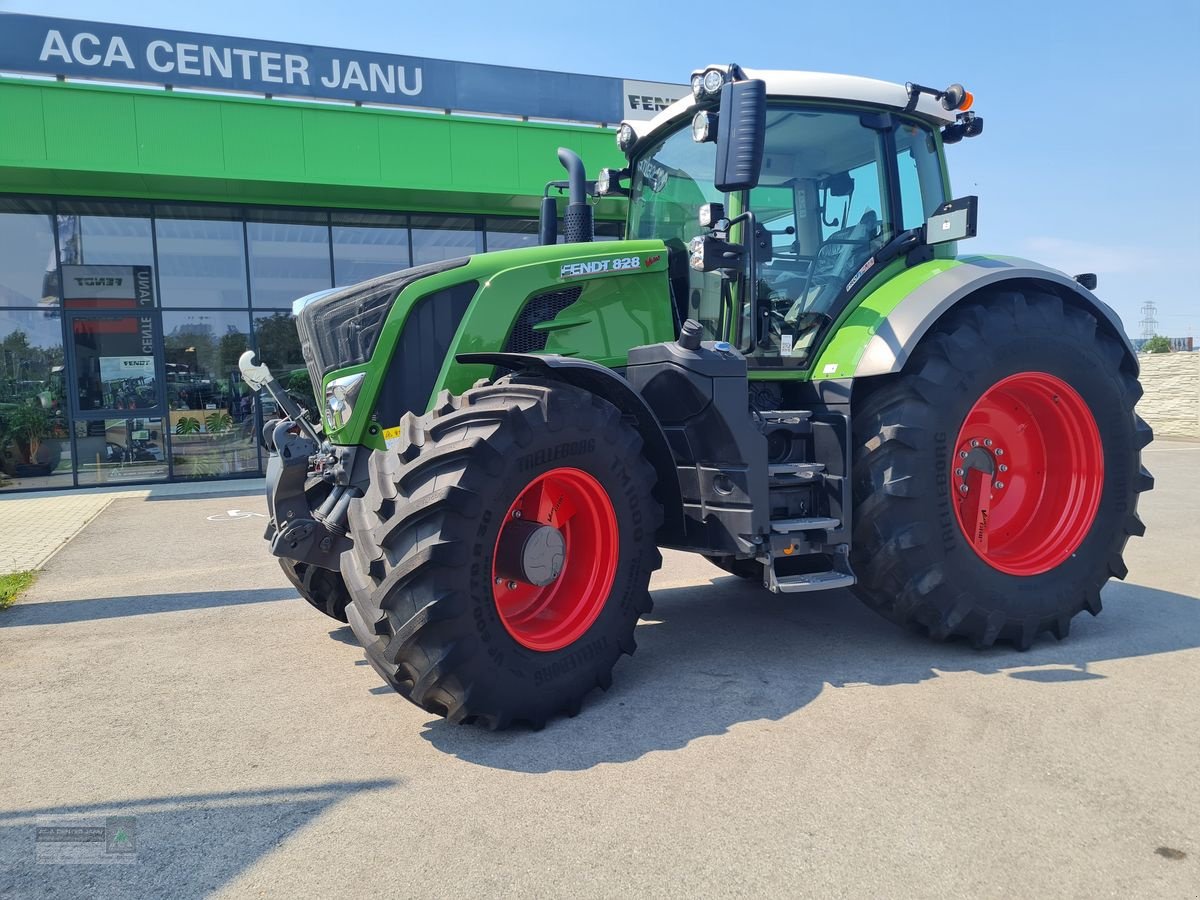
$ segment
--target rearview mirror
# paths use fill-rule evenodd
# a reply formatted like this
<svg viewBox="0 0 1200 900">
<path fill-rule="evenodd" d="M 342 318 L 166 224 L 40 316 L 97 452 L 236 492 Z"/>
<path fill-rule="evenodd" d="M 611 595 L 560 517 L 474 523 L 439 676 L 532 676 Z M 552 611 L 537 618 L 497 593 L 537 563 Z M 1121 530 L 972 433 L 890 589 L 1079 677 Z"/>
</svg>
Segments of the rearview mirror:
<svg viewBox="0 0 1200 900">
<path fill-rule="evenodd" d="M 928 218 L 925 227 L 925 243 L 931 245 L 955 241 L 976 236 L 977 220 L 977 196 L 972 195 L 947 202 L 938 207 L 934 214 Z"/>
<path fill-rule="evenodd" d="M 763 159 L 765 135 L 766 100 L 765 83 L 759 79 L 725 83 L 721 90 L 719 105 L 719 122 L 717 132 L 716 163 L 714 180 L 716 189 L 724 193 L 748 190 L 757 186 Z"/>
</svg>

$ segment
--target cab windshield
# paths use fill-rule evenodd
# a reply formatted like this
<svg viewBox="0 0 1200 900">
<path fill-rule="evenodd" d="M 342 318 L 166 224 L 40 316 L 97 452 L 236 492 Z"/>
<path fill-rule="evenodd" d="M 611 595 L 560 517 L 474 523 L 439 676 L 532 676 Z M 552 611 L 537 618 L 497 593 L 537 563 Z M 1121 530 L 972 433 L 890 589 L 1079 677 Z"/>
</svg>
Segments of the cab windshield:
<svg viewBox="0 0 1200 900">
<path fill-rule="evenodd" d="M 879 127 L 878 118 L 857 110 L 789 105 L 768 106 L 764 158 L 758 186 L 739 198 L 723 197 L 713 186 L 715 143 L 695 144 L 687 126 L 656 143 L 634 164 L 628 233 L 631 238 L 659 238 L 680 252 L 701 229 L 697 221 L 698 206 L 707 201 L 748 204 L 760 226 L 756 270 L 750 283 L 738 285 L 739 314 L 723 316 L 719 274 L 689 271 L 686 285 L 675 285 L 681 315 L 698 319 L 712 337 L 733 339 L 757 366 L 806 367 L 824 329 L 839 312 L 848 284 L 876 251 L 903 230 L 919 226 L 946 197 L 934 131 L 922 123 L 893 115 L 887 127 Z M 750 338 L 749 317 L 752 298 L 770 313 L 765 341 L 755 346 Z"/>
</svg>

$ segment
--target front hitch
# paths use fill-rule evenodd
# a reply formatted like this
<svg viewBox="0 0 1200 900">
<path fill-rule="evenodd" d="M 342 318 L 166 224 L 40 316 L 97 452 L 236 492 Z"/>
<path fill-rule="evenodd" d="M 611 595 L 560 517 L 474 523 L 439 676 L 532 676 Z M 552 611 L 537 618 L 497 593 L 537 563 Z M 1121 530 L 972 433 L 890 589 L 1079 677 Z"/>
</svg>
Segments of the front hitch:
<svg viewBox="0 0 1200 900">
<path fill-rule="evenodd" d="M 360 492 L 343 484 L 337 484 L 326 494 L 311 489 L 314 477 L 314 460 L 328 448 L 320 434 L 301 409 L 272 375 L 265 364 L 255 365 L 253 351 L 245 351 L 239 360 L 239 368 L 246 383 L 255 391 L 268 391 L 285 415 L 268 423 L 264 430 L 264 442 L 270 454 L 266 469 L 267 497 L 270 521 L 265 535 L 273 555 L 311 564 L 338 572 L 340 554 L 351 547 L 346 520 L 349 503 Z"/>
</svg>

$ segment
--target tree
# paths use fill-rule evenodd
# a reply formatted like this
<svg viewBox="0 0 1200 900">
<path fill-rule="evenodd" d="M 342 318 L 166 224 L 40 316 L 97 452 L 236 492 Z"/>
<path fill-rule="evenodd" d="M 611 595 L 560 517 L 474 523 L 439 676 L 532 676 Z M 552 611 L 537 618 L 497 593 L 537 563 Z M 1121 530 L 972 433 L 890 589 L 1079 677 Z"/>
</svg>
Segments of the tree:
<svg viewBox="0 0 1200 900">
<path fill-rule="evenodd" d="M 1154 335 L 1145 342 L 1142 347 L 1142 352 L 1151 353 L 1167 353 L 1171 352 L 1170 341 L 1164 336 L 1158 335 Z"/>
</svg>

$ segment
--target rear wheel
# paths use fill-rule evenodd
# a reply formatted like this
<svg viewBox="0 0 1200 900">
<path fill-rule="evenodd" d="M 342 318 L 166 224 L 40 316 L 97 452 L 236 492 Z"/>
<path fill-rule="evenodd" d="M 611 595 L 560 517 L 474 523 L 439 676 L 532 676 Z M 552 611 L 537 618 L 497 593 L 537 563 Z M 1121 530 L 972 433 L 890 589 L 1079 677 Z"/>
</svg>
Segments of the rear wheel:
<svg viewBox="0 0 1200 900">
<path fill-rule="evenodd" d="M 422 708 L 457 722 L 476 722 L 498 729 L 520 720 L 538 728 L 555 713 L 574 714 L 593 687 L 608 688 L 616 659 L 635 650 L 633 633 L 639 616 L 649 611 L 648 579 L 661 560 L 654 542 L 662 511 L 651 495 L 655 472 L 641 455 L 641 437 L 607 401 L 567 385 L 525 377 L 512 377 L 475 387 L 457 398 L 443 392 L 434 411 L 423 417 L 405 415 L 399 445 L 371 458 L 371 488 L 349 508 L 355 548 L 344 555 L 343 566 L 354 598 L 348 616 L 373 668 L 398 692 Z"/>
<path fill-rule="evenodd" d="M 1150 429 L 1133 411 L 1141 392 L 1133 365 L 1116 340 L 1099 329 L 1095 317 L 1048 294 L 994 293 L 955 312 L 923 339 L 903 373 L 873 389 L 855 416 L 855 504 L 853 564 L 860 580 L 856 589 L 865 603 L 896 622 L 917 624 L 935 637 L 964 636 L 981 648 L 1003 639 L 1024 650 L 1043 630 L 1064 638 L 1079 611 L 1100 612 L 1100 590 L 1110 577 L 1124 578 L 1123 548 L 1129 536 L 1145 532 L 1136 514 L 1137 495 L 1154 483 L 1140 463 L 1140 451 L 1151 439 Z"/>
</svg>

